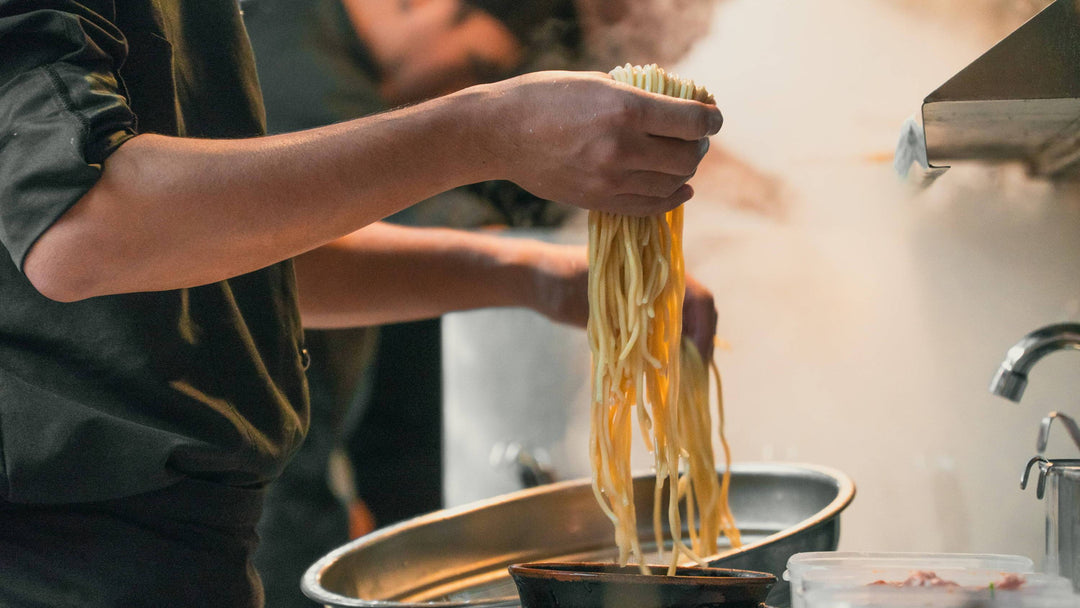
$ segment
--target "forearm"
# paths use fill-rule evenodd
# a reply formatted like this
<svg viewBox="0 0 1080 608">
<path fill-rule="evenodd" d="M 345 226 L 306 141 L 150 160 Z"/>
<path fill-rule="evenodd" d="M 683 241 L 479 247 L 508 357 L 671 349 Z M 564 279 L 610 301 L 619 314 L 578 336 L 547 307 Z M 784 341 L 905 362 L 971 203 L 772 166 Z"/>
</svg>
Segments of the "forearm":
<svg viewBox="0 0 1080 608">
<path fill-rule="evenodd" d="M 715 106 L 650 94 L 612 81 L 607 75 L 543 72 L 477 87 L 402 110 L 300 133 L 248 140 L 199 140 L 140 135 L 125 143 L 107 159 L 100 181 L 38 239 L 24 259 L 24 273 L 42 294 L 57 300 L 76 300 L 99 295 L 195 286 L 242 274 L 319 247 L 420 200 L 456 186 L 491 179 L 508 179 L 540 197 L 586 208 L 632 215 L 653 215 L 687 201 L 693 190 L 686 184 L 723 120 Z"/>
<path fill-rule="evenodd" d="M 299 133 L 246 140 L 201 140 L 142 135 L 127 142 L 108 159 L 100 181 L 41 237 L 26 259 L 25 272 L 43 293 L 59 299 L 75 299 L 104 294 L 168 289 L 203 284 L 248 272 L 310 250 L 436 193 L 491 176 L 482 135 L 472 131 L 485 120 L 473 119 L 481 94 L 475 91 L 440 99 L 408 109 Z"/>
<path fill-rule="evenodd" d="M 498 306 L 527 306 L 535 309 L 542 300 L 537 293 L 542 287 L 542 268 L 557 247 L 531 240 L 502 237 L 450 229 L 413 228 L 377 223 L 298 257 L 295 261 L 301 313 L 305 327 L 326 328 L 371 325 L 431 318 L 453 311 Z"/>
<path fill-rule="evenodd" d="M 527 307 L 554 321 L 584 328 L 588 313 L 588 262 L 585 247 L 447 229 L 413 228 L 377 223 L 298 257 L 295 262 L 303 325 L 310 328 L 334 328 L 374 325 L 431 318 L 454 311 L 501 306 Z M 683 310 L 683 331 L 707 360 L 711 359 L 717 319 L 713 295 L 688 274 Z"/>
</svg>

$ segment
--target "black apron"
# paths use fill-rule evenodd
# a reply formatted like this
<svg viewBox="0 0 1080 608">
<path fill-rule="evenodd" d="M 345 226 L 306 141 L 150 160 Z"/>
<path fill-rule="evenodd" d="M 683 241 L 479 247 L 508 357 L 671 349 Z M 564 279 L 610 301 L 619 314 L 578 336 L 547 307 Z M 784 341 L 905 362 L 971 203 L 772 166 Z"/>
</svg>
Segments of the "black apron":
<svg viewBox="0 0 1080 608">
<path fill-rule="evenodd" d="M 260 515 L 264 490 L 241 488 L 189 479 L 159 490 L 126 498 L 88 503 L 57 505 L 27 505 L 0 501 L 0 607 L 82 608 L 115 607 L 189 608 L 218 606 L 235 608 L 262 607 L 262 591 L 250 559 L 257 540 L 254 529 Z"/>
</svg>

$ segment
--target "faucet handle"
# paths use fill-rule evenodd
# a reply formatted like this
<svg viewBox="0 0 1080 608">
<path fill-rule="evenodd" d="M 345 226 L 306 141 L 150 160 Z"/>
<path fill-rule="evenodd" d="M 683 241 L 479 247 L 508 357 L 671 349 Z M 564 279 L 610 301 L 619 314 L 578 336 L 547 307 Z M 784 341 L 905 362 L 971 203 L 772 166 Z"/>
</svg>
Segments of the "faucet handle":
<svg viewBox="0 0 1080 608">
<path fill-rule="evenodd" d="M 1051 425 L 1055 419 L 1060 419 L 1065 428 L 1079 450 L 1080 448 L 1080 427 L 1074 419 L 1060 412 L 1053 411 L 1043 418 L 1039 428 L 1036 446 L 1038 454 L 1043 454 L 1047 447 Z"/>
</svg>

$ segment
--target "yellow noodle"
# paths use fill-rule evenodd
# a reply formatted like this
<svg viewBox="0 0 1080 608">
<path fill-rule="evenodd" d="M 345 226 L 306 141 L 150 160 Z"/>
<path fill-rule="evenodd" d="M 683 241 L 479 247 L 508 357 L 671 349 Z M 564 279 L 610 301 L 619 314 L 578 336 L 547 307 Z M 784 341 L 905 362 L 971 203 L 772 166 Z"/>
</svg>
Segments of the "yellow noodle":
<svg viewBox="0 0 1080 608">
<path fill-rule="evenodd" d="M 590 309 L 588 331 L 593 367 L 593 395 L 590 441 L 594 493 L 602 509 L 614 524 L 620 565 L 635 561 L 645 570 L 637 528 L 630 459 L 632 429 L 630 408 L 636 408 L 638 425 L 645 444 L 654 457 L 656 475 L 653 522 L 658 548 L 662 550 L 662 506 L 666 488 L 668 525 L 673 539 L 669 574 L 683 557 L 698 561 L 715 553 L 720 532 L 726 535 L 734 547 L 741 543 L 728 504 L 730 453 L 723 431 L 722 409 L 718 419 L 726 463 L 722 481 L 717 478 L 712 445 L 708 369 L 691 343 L 682 340 L 682 309 L 685 281 L 682 245 L 683 210 L 681 206 L 665 214 L 641 218 L 594 212 L 589 213 Z M 710 102 L 712 98 L 705 89 L 653 65 L 643 67 L 626 64 L 611 71 L 615 79 L 653 92 Z M 683 540 L 680 504 L 684 504 L 689 532 L 689 544 Z M 713 364 L 719 402 L 719 374 Z"/>
</svg>

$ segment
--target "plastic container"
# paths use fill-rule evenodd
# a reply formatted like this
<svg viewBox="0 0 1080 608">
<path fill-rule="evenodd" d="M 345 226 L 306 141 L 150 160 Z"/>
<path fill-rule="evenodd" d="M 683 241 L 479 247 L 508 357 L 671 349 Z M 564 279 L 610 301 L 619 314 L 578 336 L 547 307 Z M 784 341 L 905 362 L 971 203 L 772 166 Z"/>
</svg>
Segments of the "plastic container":
<svg viewBox="0 0 1080 608">
<path fill-rule="evenodd" d="M 1041 573 L 1011 573 L 998 570 L 941 568 L 933 569 L 923 568 L 916 570 L 928 576 L 931 572 L 938 580 L 948 582 L 938 586 L 920 585 L 916 582 L 909 585 L 902 584 L 914 575 L 912 570 L 899 567 L 889 567 L 859 568 L 848 568 L 817 570 L 806 572 L 802 580 L 802 590 L 805 595 L 818 590 L 855 589 L 876 586 L 905 590 L 915 589 L 924 590 L 929 593 L 951 593 L 956 591 L 1009 590 L 1003 587 L 1006 576 L 1011 574 L 1024 577 L 1017 591 L 1027 594 L 1042 593 L 1055 594 L 1060 592 L 1072 593 L 1071 582 L 1067 579 L 1057 575 Z"/>
<path fill-rule="evenodd" d="M 1080 608 L 1080 597 L 1055 584 L 1051 589 L 1022 588 L 1014 591 L 993 591 L 989 589 L 974 590 L 962 588 L 935 588 L 915 587 L 901 588 L 880 586 L 833 589 L 821 588 L 807 591 L 803 597 L 805 608 Z"/>
<path fill-rule="evenodd" d="M 912 553 L 814 552 L 796 554 L 789 559 L 783 578 L 790 582 L 792 608 L 805 608 L 803 600 L 809 586 L 834 591 L 846 589 L 859 590 L 876 581 L 902 582 L 914 571 L 932 571 L 944 579 L 966 586 L 987 586 L 1007 574 L 1025 574 L 1034 572 L 1034 563 L 1030 558 L 1016 555 L 975 554 Z M 1059 585 L 1059 582 L 1046 582 L 1050 585 Z"/>
</svg>

